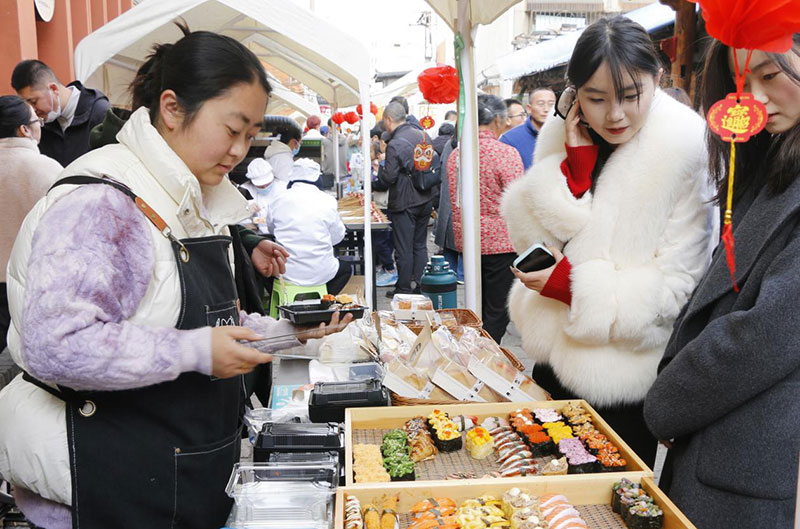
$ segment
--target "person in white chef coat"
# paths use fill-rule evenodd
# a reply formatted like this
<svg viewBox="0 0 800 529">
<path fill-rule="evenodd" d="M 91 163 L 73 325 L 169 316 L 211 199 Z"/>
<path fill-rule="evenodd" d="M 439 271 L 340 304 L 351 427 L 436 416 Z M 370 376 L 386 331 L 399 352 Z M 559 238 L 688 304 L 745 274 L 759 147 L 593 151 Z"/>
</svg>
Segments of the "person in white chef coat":
<svg viewBox="0 0 800 529">
<path fill-rule="evenodd" d="M 269 162 L 261 158 L 256 158 L 249 163 L 246 175 L 248 180 L 240 186 L 240 191 L 244 190 L 243 194 L 252 204 L 251 210 L 253 215 L 249 222 L 256 225 L 260 234 L 270 234 L 266 221 L 267 212 L 276 198 L 286 190 L 287 184 L 275 178 L 273 170 Z"/>
<path fill-rule="evenodd" d="M 286 267 L 285 279 L 299 285 L 306 286 L 326 284 L 328 293 L 337 294 L 344 288 L 352 273 L 351 265 L 338 259 L 334 254 L 333 246 L 343 240 L 346 229 L 339 215 L 336 199 L 319 188 L 320 165 L 309 159 L 300 159 L 294 163 L 287 190 L 280 195 L 280 199 L 273 202 L 267 212 L 267 229 L 290 254 Z"/>
</svg>

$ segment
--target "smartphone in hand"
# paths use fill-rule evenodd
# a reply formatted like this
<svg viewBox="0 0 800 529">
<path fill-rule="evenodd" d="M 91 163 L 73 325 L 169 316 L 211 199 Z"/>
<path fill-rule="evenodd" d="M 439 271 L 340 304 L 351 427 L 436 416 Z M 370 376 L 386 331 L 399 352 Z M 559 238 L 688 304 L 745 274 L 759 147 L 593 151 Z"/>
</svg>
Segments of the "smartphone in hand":
<svg viewBox="0 0 800 529">
<path fill-rule="evenodd" d="M 515 259 L 512 266 L 521 272 L 525 273 L 542 270 L 546 269 L 556 264 L 555 257 L 547 248 L 540 244 L 534 244 L 519 256 Z"/>
</svg>

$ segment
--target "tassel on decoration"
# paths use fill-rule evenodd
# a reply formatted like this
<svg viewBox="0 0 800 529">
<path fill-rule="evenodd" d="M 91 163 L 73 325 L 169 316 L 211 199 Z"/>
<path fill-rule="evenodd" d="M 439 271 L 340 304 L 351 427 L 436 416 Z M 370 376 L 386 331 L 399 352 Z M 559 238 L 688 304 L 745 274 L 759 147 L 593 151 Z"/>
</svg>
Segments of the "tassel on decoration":
<svg viewBox="0 0 800 529">
<path fill-rule="evenodd" d="M 731 147 L 729 167 L 729 173 L 727 194 L 726 207 L 721 238 L 725 247 L 727 264 L 733 285 L 734 291 L 738 293 L 739 289 L 735 279 L 736 266 L 735 261 L 734 240 L 732 224 L 732 214 L 736 151 L 735 141 L 731 141 Z"/>
</svg>

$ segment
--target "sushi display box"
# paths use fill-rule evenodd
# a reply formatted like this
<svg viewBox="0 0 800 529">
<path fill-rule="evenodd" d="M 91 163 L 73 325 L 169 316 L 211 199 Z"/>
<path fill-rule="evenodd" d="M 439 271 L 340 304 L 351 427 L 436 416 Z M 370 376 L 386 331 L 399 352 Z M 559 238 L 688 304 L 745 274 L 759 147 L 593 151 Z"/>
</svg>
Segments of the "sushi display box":
<svg viewBox="0 0 800 529">
<path fill-rule="evenodd" d="M 384 434 L 394 429 L 402 429 L 408 420 L 417 417 L 427 418 L 435 411 L 442 412 L 456 419 L 461 432 L 457 448 L 449 451 L 438 450 L 432 457 L 416 462 L 413 482 L 430 482 L 453 483 L 457 478 L 478 479 L 490 476 L 500 482 L 504 482 L 515 477 L 500 477 L 509 474 L 507 465 L 501 462 L 501 452 L 496 449 L 487 457 L 476 459 L 469 453 L 466 433 L 472 425 L 463 425 L 464 417 L 472 417 L 477 425 L 490 417 L 508 418 L 510 414 L 522 409 L 559 412 L 569 406 L 582 407 L 591 419 L 591 423 L 597 431 L 616 447 L 619 455 L 625 462 L 624 466 L 609 471 L 598 463 L 586 473 L 584 468 L 569 466 L 569 473 L 564 479 L 579 479 L 583 476 L 606 475 L 618 480 L 623 476 L 631 480 L 653 475 L 651 470 L 610 427 L 590 405 L 583 400 L 549 401 L 410 406 L 379 408 L 361 408 L 347 409 L 345 413 L 345 485 L 374 484 L 357 478 L 354 473 L 353 449 L 355 445 L 382 445 Z M 531 467 L 543 469 L 549 464 L 555 465 L 554 459 L 562 457 L 557 451 L 552 455 L 533 454 Z M 547 480 L 554 476 L 526 470 L 520 473 L 535 480 Z M 379 482 L 375 486 L 394 486 L 394 482 Z M 517 448 L 516 450 L 535 450 L 531 448 Z"/>
<path fill-rule="evenodd" d="M 399 529 L 408 529 L 414 520 L 410 514 L 415 506 L 429 498 L 449 499 L 458 507 L 468 500 L 489 495 L 501 500 L 508 491 L 515 488 L 537 497 L 552 494 L 562 495 L 577 510 L 587 526 L 592 529 L 629 529 L 635 522 L 626 523 L 612 508 L 613 487 L 622 477 L 617 473 L 574 476 L 552 476 L 540 479 L 525 478 L 503 479 L 484 479 L 438 482 L 397 482 L 379 485 L 356 485 L 338 488 L 336 495 L 334 529 L 345 529 L 345 495 L 354 496 L 362 508 L 366 505 L 375 505 L 379 510 L 386 497 L 396 498 L 396 509 Z M 697 529 L 657 486 L 650 476 L 630 480 L 642 488 L 663 513 L 661 524 L 662 529 Z"/>
</svg>

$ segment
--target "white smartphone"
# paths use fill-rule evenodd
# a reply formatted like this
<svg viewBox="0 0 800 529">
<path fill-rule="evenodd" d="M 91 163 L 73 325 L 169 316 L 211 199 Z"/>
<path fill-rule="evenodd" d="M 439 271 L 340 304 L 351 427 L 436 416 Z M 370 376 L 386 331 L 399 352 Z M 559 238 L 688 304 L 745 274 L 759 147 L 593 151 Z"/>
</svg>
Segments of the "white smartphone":
<svg viewBox="0 0 800 529">
<path fill-rule="evenodd" d="M 543 270 L 552 266 L 556 263 L 554 256 L 546 247 L 540 244 L 534 244 L 514 260 L 512 266 L 521 272 L 526 273 L 534 271 Z"/>
</svg>

